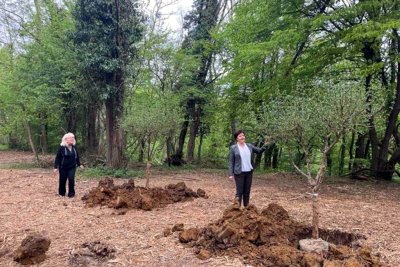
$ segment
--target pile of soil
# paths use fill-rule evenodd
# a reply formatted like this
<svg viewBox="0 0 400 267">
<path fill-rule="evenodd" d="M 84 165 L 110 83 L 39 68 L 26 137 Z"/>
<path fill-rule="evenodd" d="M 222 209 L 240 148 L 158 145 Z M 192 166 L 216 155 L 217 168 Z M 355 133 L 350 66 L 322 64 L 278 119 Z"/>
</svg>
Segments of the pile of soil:
<svg viewBox="0 0 400 267">
<path fill-rule="evenodd" d="M 112 208 L 125 210 L 130 209 L 136 209 L 151 210 L 154 208 L 164 207 L 169 204 L 190 200 L 192 200 L 199 197 L 208 198 L 204 190 L 199 188 L 196 192 L 186 186 L 184 182 L 180 182 L 176 184 L 170 184 L 163 188 L 148 188 L 135 186 L 133 178 L 128 181 L 128 182 L 118 186 L 114 185 L 114 181 L 110 178 L 99 181 L 98 187 L 92 189 L 86 194 L 82 198 L 88 207 L 93 207 L 98 205 L 105 206 Z"/>
<path fill-rule="evenodd" d="M 321 253 L 306 252 L 299 249 L 299 240 L 311 237 L 311 227 L 303 225 L 291 219 L 285 209 L 272 202 L 268 207 L 259 212 L 255 206 L 251 205 L 245 209 L 241 209 L 238 205 L 234 205 L 225 210 L 222 218 L 202 229 L 194 228 L 181 231 L 179 237 L 180 242 L 185 243 L 194 248 L 194 251 L 198 258 L 205 259 L 216 256 L 226 256 L 240 259 L 246 264 L 258 266 L 359 266 L 386 266 L 380 262 L 380 257 L 371 253 L 371 249 L 361 245 L 359 241 L 365 237 L 344 232 L 320 229 L 320 237 L 329 242 L 329 249 Z"/>
<path fill-rule="evenodd" d="M 14 260 L 24 265 L 31 265 L 38 264 L 42 262 L 46 259 L 46 254 L 45 254 L 48 250 L 51 243 L 50 239 L 38 233 L 34 233 L 29 235 L 22 241 L 21 246 L 17 248 L 14 252 Z"/>
</svg>

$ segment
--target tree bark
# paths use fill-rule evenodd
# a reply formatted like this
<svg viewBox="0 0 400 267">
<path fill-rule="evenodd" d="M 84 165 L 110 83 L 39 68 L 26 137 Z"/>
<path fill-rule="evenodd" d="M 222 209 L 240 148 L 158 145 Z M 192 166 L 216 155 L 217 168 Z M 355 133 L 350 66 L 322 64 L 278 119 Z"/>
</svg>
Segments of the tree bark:
<svg viewBox="0 0 400 267">
<path fill-rule="evenodd" d="M 187 162 L 191 163 L 192 162 L 194 158 L 195 142 L 196 136 L 197 136 L 200 123 L 199 108 L 196 104 L 196 100 L 189 100 L 189 106 L 188 104 L 190 117 L 192 118 L 192 121 L 190 125 L 189 138 L 187 149 Z"/>
<path fill-rule="evenodd" d="M 114 76 L 114 85 L 116 88 L 114 94 L 110 96 L 106 101 L 106 119 L 107 143 L 107 166 L 114 168 L 119 168 L 124 166 L 125 164 L 123 153 L 125 145 L 124 142 L 124 133 L 122 128 L 120 127 L 119 122 L 122 116 L 123 104 L 123 99 L 124 85 L 122 75 L 115 73 Z"/>
<path fill-rule="evenodd" d="M 280 153 L 278 152 L 281 150 L 279 150 L 277 145 L 275 144 L 273 145 L 272 162 L 272 167 L 273 169 L 277 169 L 278 168 L 279 158 Z"/>
<path fill-rule="evenodd" d="M 32 131 L 30 122 L 27 122 L 26 125 L 26 127 L 28 138 L 29 143 L 32 151 L 35 157 L 37 163 L 39 164 L 40 162 L 39 158 L 34 142 L 32 134 Z"/>
<path fill-rule="evenodd" d="M 339 166 L 339 175 L 343 175 L 344 173 L 345 160 L 346 148 L 346 132 L 344 131 L 342 131 L 342 138 L 340 148 Z"/>
<path fill-rule="evenodd" d="M 354 145 L 355 137 L 355 131 L 352 131 L 350 144 L 349 147 L 349 158 L 348 169 L 350 172 L 352 168 L 353 154 Z"/>
<path fill-rule="evenodd" d="M 312 238 L 314 239 L 318 239 L 319 237 L 319 198 L 317 193 L 313 192 L 312 199 Z"/>
<path fill-rule="evenodd" d="M 87 145 L 87 149 L 90 155 L 91 154 L 97 153 L 98 149 L 98 140 L 96 128 L 97 122 L 97 117 L 98 110 L 97 105 L 90 104 L 88 105 L 87 124 L 87 142 L 86 140 Z"/>
<path fill-rule="evenodd" d="M 48 151 L 48 134 L 47 136 L 48 129 L 47 124 L 42 124 L 40 125 L 41 133 L 41 137 L 40 135 L 41 143 L 41 147 L 42 153 L 47 153 Z"/>
</svg>

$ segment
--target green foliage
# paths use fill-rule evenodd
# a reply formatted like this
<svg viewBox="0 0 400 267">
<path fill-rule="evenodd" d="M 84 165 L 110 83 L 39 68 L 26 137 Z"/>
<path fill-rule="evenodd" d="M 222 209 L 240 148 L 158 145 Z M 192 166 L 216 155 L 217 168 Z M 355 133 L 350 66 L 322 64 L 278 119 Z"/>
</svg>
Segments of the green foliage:
<svg viewBox="0 0 400 267">
<path fill-rule="evenodd" d="M 9 46 L 7 65 L 7 71 L 2 72 L 7 83 L 2 86 L 0 93 L 5 102 L 2 108 L 6 116 L 7 121 L 2 129 L 3 134 L 21 135 L 20 131 L 24 132 L 28 123 L 32 126 L 34 142 L 39 143 L 40 127 L 50 125 L 48 134 L 62 123 L 61 114 L 63 99 L 60 94 L 70 90 L 71 81 L 76 78 L 74 56 L 65 33 L 73 26 L 67 9 L 57 7 L 53 2 L 49 1 L 45 5 L 41 6 L 40 15 L 35 17 L 32 21 L 27 23 L 26 27 L 32 35 L 32 40 L 23 46 L 24 52 L 19 54 Z M 24 137 L 25 141 L 22 143 L 26 143 L 28 138 Z"/>
<path fill-rule="evenodd" d="M 301 88 L 297 95 L 289 95 L 276 99 L 263 109 L 263 119 L 264 124 L 259 130 L 271 136 L 274 141 L 285 144 L 293 151 L 300 148 L 302 152 L 309 153 L 315 148 L 319 150 L 325 149 L 325 143 L 330 137 L 332 142 L 337 139 L 344 132 L 359 128 L 363 126 L 366 121 L 363 94 L 359 84 L 350 82 L 340 82 L 336 83 L 319 80 L 311 89 Z"/>
<path fill-rule="evenodd" d="M 165 92 L 160 95 L 158 95 L 151 92 L 141 91 L 143 92 L 136 92 L 131 104 L 130 113 L 126 115 L 123 125 L 124 129 L 128 131 L 130 136 L 138 143 L 143 142 L 147 145 L 146 154 L 149 160 L 151 160 L 156 149 L 163 145 L 166 137 L 175 135 L 176 128 L 178 130 L 182 120 L 181 111 L 179 105 L 179 99 L 174 94 Z"/>
<path fill-rule="evenodd" d="M 134 44 L 138 42 L 142 37 L 143 28 L 141 24 L 142 18 L 137 6 L 137 1 L 125 0 L 119 1 L 117 6 L 113 1 L 105 0 L 87 1 L 89 0 L 79 0 L 76 4 L 74 15 L 76 22 L 76 29 L 73 33 L 73 39 L 76 45 L 77 53 L 79 60 L 79 65 L 92 80 L 93 83 L 97 84 L 98 95 L 104 99 L 114 94 L 117 89 L 112 87 L 113 74 L 118 73 L 126 73 L 127 68 L 136 54 L 137 49 Z"/>
</svg>

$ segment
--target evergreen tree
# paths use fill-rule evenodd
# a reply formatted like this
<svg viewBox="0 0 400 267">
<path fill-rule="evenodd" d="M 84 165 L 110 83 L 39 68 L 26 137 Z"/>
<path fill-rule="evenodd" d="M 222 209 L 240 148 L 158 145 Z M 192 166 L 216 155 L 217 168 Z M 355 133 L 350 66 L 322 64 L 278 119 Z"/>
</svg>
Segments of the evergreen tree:
<svg viewBox="0 0 400 267">
<path fill-rule="evenodd" d="M 81 62 L 80 67 L 91 82 L 90 95 L 104 102 L 106 110 L 107 154 L 107 165 L 113 167 L 119 167 L 124 164 L 123 155 L 125 144 L 123 131 L 120 125 L 120 121 L 123 115 L 124 107 L 124 100 L 125 92 L 130 74 L 130 68 L 131 64 L 135 59 L 137 52 L 135 45 L 142 37 L 142 23 L 143 19 L 138 7 L 138 1 L 132 0 L 119 0 L 115 1 L 105 0 L 97 0 L 93 1 L 83 0 L 77 0 L 76 9 L 74 16 L 76 20 L 76 30 L 74 34 L 74 39 Z"/>
</svg>

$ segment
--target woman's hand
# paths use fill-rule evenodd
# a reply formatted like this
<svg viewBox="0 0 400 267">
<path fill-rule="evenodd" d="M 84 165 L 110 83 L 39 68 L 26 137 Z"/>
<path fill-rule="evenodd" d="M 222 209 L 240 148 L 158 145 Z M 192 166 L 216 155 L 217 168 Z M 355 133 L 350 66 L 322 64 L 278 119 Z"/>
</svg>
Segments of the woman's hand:
<svg viewBox="0 0 400 267">
<path fill-rule="evenodd" d="M 234 179 L 234 176 L 229 176 L 229 179 L 232 180 Z"/>
<path fill-rule="evenodd" d="M 82 165 L 78 166 L 82 169 L 84 169 L 84 165 Z"/>
<path fill-rule="evenodd" d="M 55 168 L 53 169 L 53 173 L 55 173 L 56 174 L 58 170 L 59 169 Z"/>
</svg>

